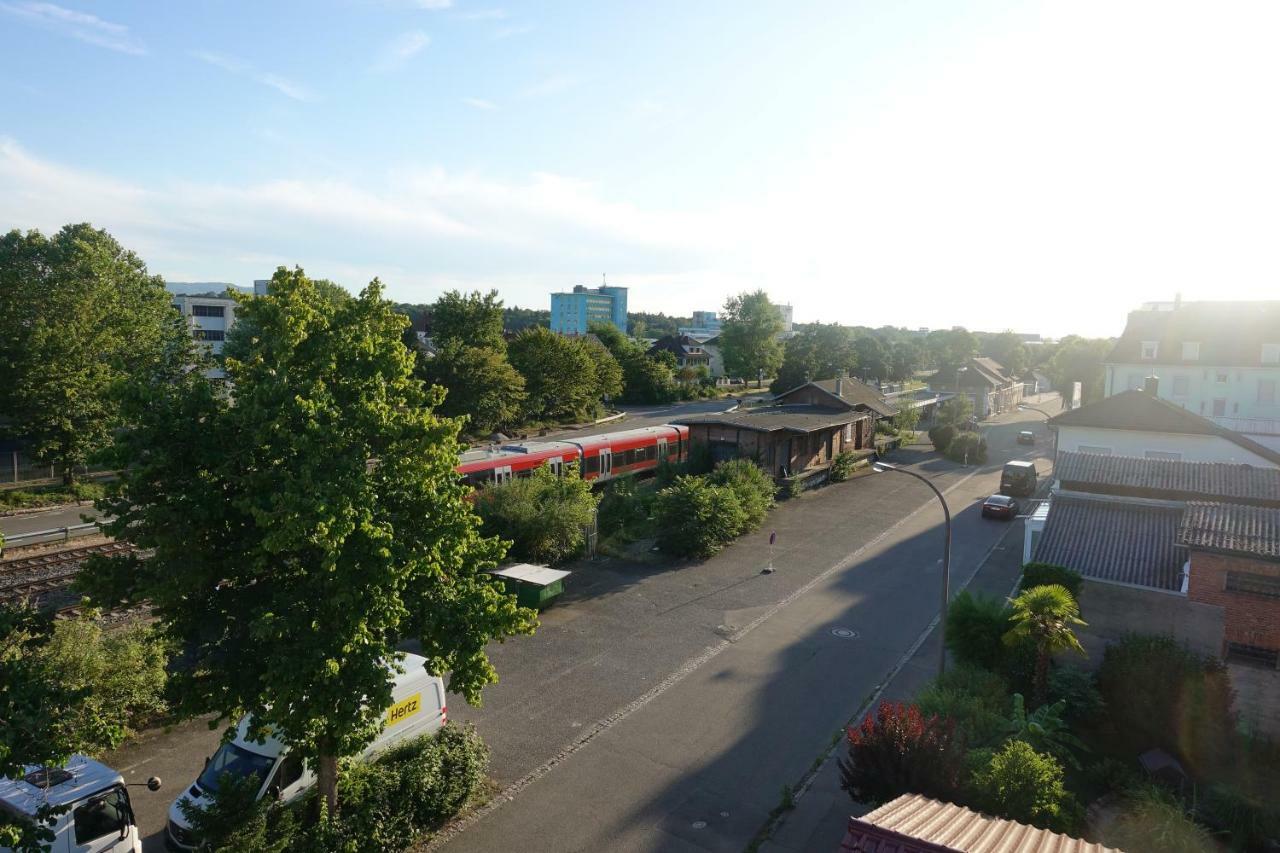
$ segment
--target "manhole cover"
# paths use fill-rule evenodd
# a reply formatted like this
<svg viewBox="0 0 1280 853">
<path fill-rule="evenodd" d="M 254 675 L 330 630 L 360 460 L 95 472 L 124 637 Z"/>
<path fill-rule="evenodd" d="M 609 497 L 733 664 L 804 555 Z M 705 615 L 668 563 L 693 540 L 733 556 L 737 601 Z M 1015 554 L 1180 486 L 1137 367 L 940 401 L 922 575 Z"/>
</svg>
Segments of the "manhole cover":
<svg viewBox="0 0 1280 853">
<path fill-rule="evenodd" d="M 702 820 L 692 822 L 692 829 L 699 830 L 707 828 L 707 822 Z"/>
<path fill-rule="evenodd" d="M 859 637 L 858 632 L 847 628 L 841 628 L 833 628 L 830 633 L 834 636 L 844 639 L 855 639 Z"/>
</svg>

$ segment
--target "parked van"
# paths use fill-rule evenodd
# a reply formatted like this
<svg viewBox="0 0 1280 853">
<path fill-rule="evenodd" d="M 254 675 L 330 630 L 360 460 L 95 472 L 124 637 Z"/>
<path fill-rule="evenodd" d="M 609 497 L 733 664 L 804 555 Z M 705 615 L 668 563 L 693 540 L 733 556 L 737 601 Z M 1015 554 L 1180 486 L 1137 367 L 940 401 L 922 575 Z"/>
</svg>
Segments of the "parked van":
<svg viewBox="0 0 1280 853">
<path fill-rule="evenodd" d="M 56 836 L 47 849 L 52 853 L 99 853 L 105 851 L 141 853 L 142 845 L 126 785 L 120 773 L 86 756 L 76 754 L 62 767 L 29 767 L 21 778 L 0 778 L 0 809 L 16 817 L 33 820 L 41 807 L 46 805 L 63 809 L 50 828 Z M 145 784 L 152 792 L 160 788 L 160 779 L 153 777 Z"/>
<path fill-rule="evenodd" d="M 1002 470 L 1000 485 L 1000 493 L 1006 495 L 1028 497 L 1034 495 L 1038 487 L 1038 475 L 1034 462 L 1019 460 L 1006 462 Z"/>
<path fill-rule="evenodd" d="M 239 722 L 234 740 L 223 744 L 213 756 L 206 760 L 205 768 L 196 781 L 170 805 L 166 834 L 169 846 L 184 850 L 194 849 L 194 840 L 179 804 L 183 800 L 200 806 L 218 789 L 219 779 L 227 772 L 240 777 L 256 777 L 260 783 L 258 798 L 270 796 L 283 802 L 293 801 L 316 783 L 315 771 L 276 738 L 268 736 L 262 744 L 246 738 L 253 717 L 247 715 Z M 428 673 L 422 656 L 406 653 L 402 662 L 404 672 L 396 676 L 390 705 L 386 711 L 382 731 L 360 757 L 367 760 L 398 743 L 439 730 L 448 721 L 443 679 Z"/>
</svg>

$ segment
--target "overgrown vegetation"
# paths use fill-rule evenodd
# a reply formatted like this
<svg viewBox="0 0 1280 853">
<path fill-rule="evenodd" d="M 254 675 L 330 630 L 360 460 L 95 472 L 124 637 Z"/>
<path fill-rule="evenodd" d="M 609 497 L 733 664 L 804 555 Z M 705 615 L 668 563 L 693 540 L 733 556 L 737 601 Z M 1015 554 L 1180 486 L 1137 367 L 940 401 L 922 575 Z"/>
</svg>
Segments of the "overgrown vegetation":
<svg viewBox="0 0 1280 853">
<path fill-rule="evenodd" d="M 20 509 L 59 505 L 82 501 L 89 501 L 101 498 L 104 493 L 104 488 L 100 483 L 79 481 L 68 486 L 62 485 L 21 489 L 12 489 L 0 490 L 0 509 Z"/>
<path fill-rule="evenodd" d="M 774 502 L 776 489 L 771 478 L 751 460 L 734 460 L 720 464 L 707 476 L 681 475 L 670 485 L 658 492 L 654 505 L 658 544 L 663 551 L 674 556 L 705 558 L 719 551 L 724 545 L 743 534 L 759 527 Z"/>
<path fill-rule="evenodd" d="M 507 483 L 486 485 L 476 493 L 475 508 L 483 523 L 483 534 L 510 540 L 512 544 L 508 552 L 509 558 L 536 563 L 559 563 L 580 553 L 585 542 L 584 527 L 592 522 L 598 502 L 590 483 L 579 476 L 577 463 L 566 466 L 560 477 L 548 466 L 539 467 L 528 477 L 514 479 Z"/>
<path fill-rule="evenodd" d="M 1064 786 L 1062 765 L 1052 756 L 1037 751 L 1025 741 L 1013 739 L 991 755 L 986 764 L 977 768 L 970 783 L 975 804 L 983 810 L 1021 822 L 1067 832 L 1074 830 L 1079 808 Z"/>
<path fill-rule="evenodd" d="M 953 461 L 968 465 L 980 465 L 986 463 L 988 456 L 987 444 L 984 438 L 976 432 L 968 431 L 961 431 L 956 433 L 947 444 L 945 452 L 946 456 Z"/>
<path fill-rule="evenodd" d="M 1057 585 L 1065 588 L 1074 599 L 1078 599 L 1083 585 L 1083 578 L 1078 572 L 1062 566 L 1045 563 L 1032 562 L 1024 565 L 1018 591 L 1023 592 L 1036 586 Z"/>
<path fill-rule="evenodd" d="M 881 803 L 907 791 L 945 800 L 954 799 L 963 781 L 963 746 L 957 737 L 953 721 L 935 715 L 925 716 L 917 706 L 884 702 L 858 726 L 847 730 L 848 759 L 839 761 L 842 788 L 857 802 Z"/>
<path fill-rule="evenodd" d="M 852 451 L 843 450 L 836 455 L 832 462 L 829 473 L 829 480 L 832 482 L 842 482 L 848 479 L 855 467 L 857 457 Z"/>
</svg>

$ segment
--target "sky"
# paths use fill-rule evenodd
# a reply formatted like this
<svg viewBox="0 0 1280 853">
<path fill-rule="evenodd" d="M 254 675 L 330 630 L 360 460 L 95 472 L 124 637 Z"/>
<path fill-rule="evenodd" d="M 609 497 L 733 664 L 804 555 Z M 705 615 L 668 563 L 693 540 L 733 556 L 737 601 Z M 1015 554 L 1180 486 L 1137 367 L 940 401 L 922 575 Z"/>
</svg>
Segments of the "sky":
<svg viewBox="0 0 1280 853">
<path fill-rule="evenodd" d="M 549 292 L 602 281 L 629 287 L 631 309 L 676 313 L 719 309 L 731 294 L 761 288 L 794 308 L 795 321 L 1114 336 L 1130 311 L 1146 301 L 1280 298 L 1280 116 L 1274 91 L 1280 76 L 1280 4 L 1273 2 L 964 2 L 905 0 L 473 3 L 468 0 L 194 0 L 151 2 L 0 0 L 0 228 L 53 230 L 83 220 L 108 230 L 168 280 L 249 283 L 286 264 L 357 290 L 376 275 L 396 301 L 429 302 L 446 289 L 497 289 L 509 305 L 548 308 Z"/>
</svg>

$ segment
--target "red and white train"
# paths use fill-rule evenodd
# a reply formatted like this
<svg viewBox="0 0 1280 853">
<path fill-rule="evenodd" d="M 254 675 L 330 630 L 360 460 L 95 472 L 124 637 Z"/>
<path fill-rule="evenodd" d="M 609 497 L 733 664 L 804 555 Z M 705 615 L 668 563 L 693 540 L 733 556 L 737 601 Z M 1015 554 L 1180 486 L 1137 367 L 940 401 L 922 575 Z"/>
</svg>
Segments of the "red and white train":
<svg viewBox="0 0 1280 853">
<path fill-rule="evenodd" d="M 677 463 L 688 459 L 690 429 L 686 426 L 664 425 L 559 440 L 535 441 L 473 449 L 462 454 L 457 470 L 469 485 L 478 487 L 488 483 L 505 483 L 516 477 L 528 477 L 538 467 L 548 464 L 558 475 L 564 465 L 578 462 L 584 479 L 605 481 L 616 477 L 657 470 L 660 460 Z"/>
</svg>

